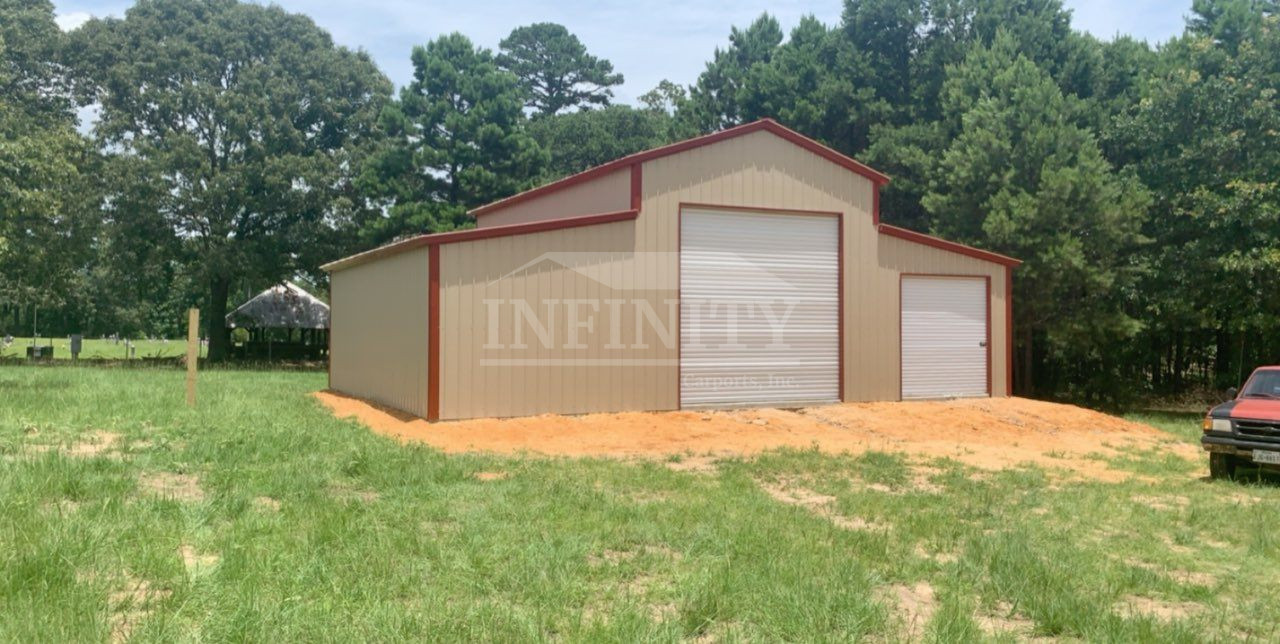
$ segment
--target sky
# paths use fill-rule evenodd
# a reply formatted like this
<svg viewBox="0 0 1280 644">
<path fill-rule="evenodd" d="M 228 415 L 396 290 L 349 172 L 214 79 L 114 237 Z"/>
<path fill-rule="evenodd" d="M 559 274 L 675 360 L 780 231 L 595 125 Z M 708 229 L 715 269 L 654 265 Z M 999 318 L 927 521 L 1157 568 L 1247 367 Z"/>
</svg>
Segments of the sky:
<svg viewBox="0 0 1280 644">
<path fill-rule="evenodd" d="M 443 34 L 459 30 L 478 44 L 493 49 L 514 27 L 544 21 L 561 23 L 582 40 L 591 54 L 608 59 L 625 78 L 625 83 L 614 91 L 617 102 L 630 103 L 665 78 L 684 85 L 694 81 L 718 46 L 725 46 L 731 26 L 745 26 L 766 10 L 776 17 L 787 32 L 807 13 L 830 25 L 839 22 L 843 0 L 650 0 L 645 2 L 598 0 L 274 0 L 288 11 L 307 14 L 342 46 L 369 51 L 384 73 L 399 87 L 411 80 L 410 49 Z M 1108 40 L 1121 33 L 1156 44 L 1180 33 L 1192 0 L 1063 0 L 1073 12 L 1073 27 Z M 60 26 L 70 30 L 93 16 L 121 16 L 132 2 L 116 0 L 54 0 Z"/>
</svg>

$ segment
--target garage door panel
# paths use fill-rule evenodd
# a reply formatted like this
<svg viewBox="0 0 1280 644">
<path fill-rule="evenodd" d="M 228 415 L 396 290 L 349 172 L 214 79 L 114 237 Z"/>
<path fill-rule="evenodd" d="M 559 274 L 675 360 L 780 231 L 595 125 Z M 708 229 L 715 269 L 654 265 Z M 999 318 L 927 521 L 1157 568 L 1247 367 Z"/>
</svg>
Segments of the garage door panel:
<svg viewBox="0 0 1280 644">
<path fill-rule="evenodd" d="M 839 400 L 838 221 L 830 216 L 788 215 L 721 211 L 685 210 L 681 218 L 681 400 L 683 406 L 727 406 Z M 737 319 L 727 313 L 725 306 L 733 306 Z"/>
<path fill-rule="evenodd" d="M 902 395 L 906 399 L 964 397 L 988 396 L 988 318 L 989 296 L 985 278 L 903 276 L 902 281 Z"/>
</svg>

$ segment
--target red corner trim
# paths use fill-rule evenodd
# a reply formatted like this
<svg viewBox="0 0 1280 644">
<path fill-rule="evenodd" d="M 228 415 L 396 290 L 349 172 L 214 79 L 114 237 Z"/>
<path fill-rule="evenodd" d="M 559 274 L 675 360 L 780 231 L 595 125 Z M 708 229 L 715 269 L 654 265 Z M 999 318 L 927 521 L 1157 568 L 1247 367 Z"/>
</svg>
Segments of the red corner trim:
<svg viewBox="0 0 1280 644">
<path fill-rule="evenodd" d="M 882 223 L 877 226 L 879 233 L 944 250 L 1009 267 L 1015 267 L 1021 264 L 1021 260 L 921 233 Z"/>
<path fill-rule="evenodd" d="M 888 183 L 889 177 L 857 161 L 795 131 L 785 127 L 770 118 L 761 120 L 657 148 L 633 154 L 542 186 L 472 209 L 469 214 L 479 216 L 621 170 L 628 166 L 638 166 L 644 162 L 759 131 L 767 131 L 872 181 L 876 186 Z M 636 170 L 632 171 L 632 195 L 634 200 L 636 185 Z M 633 200 L 632 208 L 637 207 Z"/>
<path fill-rule="evenodd" d="M 1014 390 L 1013 382 L 1014 358 L 1013 308 L 1013 273 L 1014 267 L 1008 265 L 1005 270 L 1006 281 L 1005 292 L 1006 314 L 1006 368 L 1007 372 L 1006 379 L 1006 396 L 1014 396 Z"/>
<path fill-rule="evenodd" d="M 427 380 L 428 392 L 427 421 L 439 421 L 440 392 L 441 388 L 440 371 L 440 337 L 441 333 L 440 314 L 440 245 L 431 245 L 429 249 L 428 320 L 428 352 L 429 356 Z"/>
<path fill-rule="evenodd" d="M 350 267 L 417 248 L 499 237 L 517 235 L 617 222 L 635 219 L 639 214 L 635 209 L 617 212 L 564 218 L 424 235 L 419 236 L 386 245 L 322 265 L 321 269 L 329 272 Z"/>
<path fill-rule="evenodd" d="M 641 208 L 642 192 L 643 176 L 642 163 L 636 162 L 631 165 L 630 176 L 630 208 L 638 212 Z"/>
</svg>

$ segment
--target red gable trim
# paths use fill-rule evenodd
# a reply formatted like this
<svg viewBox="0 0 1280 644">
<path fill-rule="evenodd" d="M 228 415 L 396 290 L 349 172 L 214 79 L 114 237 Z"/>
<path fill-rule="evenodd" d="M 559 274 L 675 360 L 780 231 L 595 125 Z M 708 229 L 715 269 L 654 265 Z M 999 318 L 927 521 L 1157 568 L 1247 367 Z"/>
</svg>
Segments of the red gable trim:
<svg viewBox="0 0 1280 644">
<path fill-rule="evenodd" d="M 950 241 L 929 235 L 882 223 L 877 226 L 879 233 L 893 237 L 933 247 L 1009 267 L 1016 267 L 1023 262 L 1014 258 Z"/>
<path fill-rule="evenodd" d="M 330 272 L 366 263 L 373 260 L 426 246 L 432 246 L 499 237 L 526 234 L 570 228 L 633 220 L 639 215 L 637 209 L 617 212 L 573 217 L 450 232 L 422 235 L 383 246 L 322 265 L 320 269 Z"/>
<path fill-rule="evenodd" d="M 771 119 L 762 119 L 754 122 L 642 152 L 636 153 L 539 187 L 473 209 L 469 213 L 478 217 L 493 211 L 561 190 L 644 162 L 759 131 L 767 131 L 780 137 L 872 181 L 876 186 L 888 183 L 889 177 L 812 139 L 783 126 Z"/>
</svg>

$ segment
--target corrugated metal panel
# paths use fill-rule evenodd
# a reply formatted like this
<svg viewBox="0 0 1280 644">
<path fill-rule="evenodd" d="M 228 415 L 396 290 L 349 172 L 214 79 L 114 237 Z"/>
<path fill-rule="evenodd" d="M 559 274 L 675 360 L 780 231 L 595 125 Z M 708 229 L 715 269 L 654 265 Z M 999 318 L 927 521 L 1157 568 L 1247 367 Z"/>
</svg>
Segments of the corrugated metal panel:
<svg viewBox="0 0 1280 644">
<path fill-rule="evenodd" d="M 637 300 L 666 316 L 666 300 L 675 297 L 674 254 L 670 274 L 651 269 L 667 261 L 662 257 L 636 255 L 636 222 L 631 221 L 450 244 L 441 247 L 441 419 L 526 416 L 543 413 L 577 413 L 674 408 L 674 388 L 666 392 L 643 386 L 651 372 L 675 368 L 677 347 L 652 340 L 645 348 L 633 348 Z M 540 321 L 549 323 L 550 338 L 546 346 L 535 334 L 532 323 L 514 323 L 515 302 L 527 303 Z M 566 316 L 569 306 L 578 306 L 583 322 L 590 316 L 592 329 L 579 328 L 576 345 L 570 341 Z M 626 300 L 617 321 L 625 348 L 608 348 L 613 320 L 609 300 Z M 497 323 L 490 329 L 491 306 L 497 313 Z M 675 313 L 667 323 L 674 334 Z M 600 303 L 600 310 L 592 310 L 590 303 Z M 515 342 L 518 326 L 522 342 Z"/>
<path fill-rule="evenodd" d="M 428 290 L 429 272 L 428 251 L 426 247 L 331 273 L 331 386 L 334 390 L 364 398 L 425 417 L 427 413 L 428 387 Z"/>
<path fill-rule="evenodd" d="M 926 277 L 903 276 L 901 285 L 902 367 L 902 392 L 905 399 L 966 397 L 987 396 L 987 331 L 988 317 L 987 280 L 982 278 Z"/>
<path fill-rule="evenodd" d="M 681 287 L 680 372 L 681 402 L 683 407 L 752 405 L 839 400 L 839 369 L 838 218 L 831 216 L 734 212 L 687 209 L 681 215 L 680 283 Z"/>
<path fill-rule="evenodd" d="M 550 194 L 514 204 L 498 210 L 491 211 L 476 218 L 477 226 L 481 228 L 619 211 L 630 209 L 630 169 L 623 169 Z"/>
</svg>

